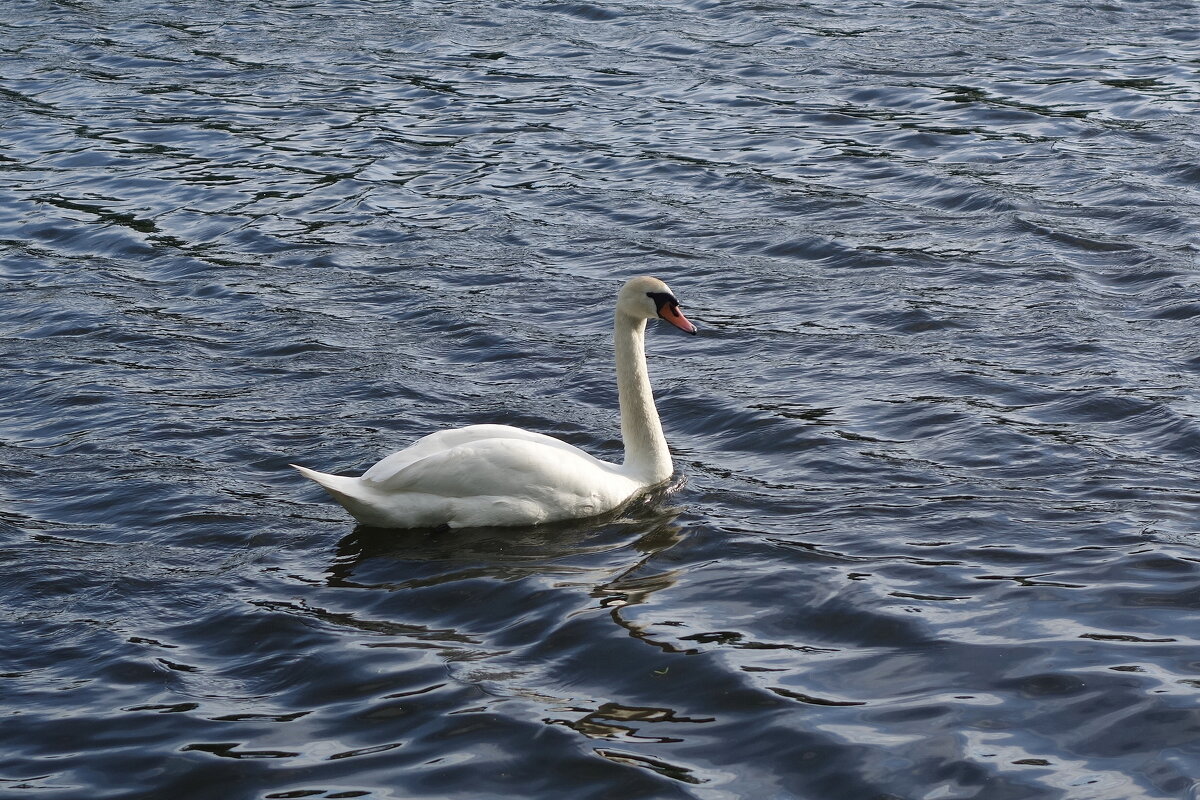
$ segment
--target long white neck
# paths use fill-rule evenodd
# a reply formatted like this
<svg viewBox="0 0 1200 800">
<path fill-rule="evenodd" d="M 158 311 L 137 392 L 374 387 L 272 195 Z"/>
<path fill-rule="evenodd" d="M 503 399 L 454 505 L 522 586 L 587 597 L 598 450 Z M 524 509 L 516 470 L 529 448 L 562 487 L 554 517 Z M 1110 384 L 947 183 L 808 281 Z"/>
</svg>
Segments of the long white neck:
<svg viewBox="0 0 1200 800">
<path fill-rule="evenodd" d="M 635 318 L 618 311 L 616 315 L 614 336 L 622 434 L 625 451 L 624 467 L 629 476 L 651 485 L 666 480 L 672 474 L 673 466 L 654 401 L 645 358 L 645 336 L 646 320 Z"/>
</svg>

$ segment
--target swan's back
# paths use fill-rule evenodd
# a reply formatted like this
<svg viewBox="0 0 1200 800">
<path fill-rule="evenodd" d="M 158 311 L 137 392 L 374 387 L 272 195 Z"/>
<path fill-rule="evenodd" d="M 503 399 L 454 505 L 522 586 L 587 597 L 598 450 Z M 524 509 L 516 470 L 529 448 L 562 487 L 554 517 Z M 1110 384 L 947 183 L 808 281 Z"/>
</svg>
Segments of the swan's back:
<svg viewBox="0 0 1200 800">
<path fill-rule="evenodd" d="M 451 430 L 440 431 L 427 435 L 405 449 L 387 456 L 368 469 L 361 477 L 368 482 L 386 483 L 389 478 L 411 464 L 441 452 L 463 445 L 491 439 L 523 440 L 568 451 L 602 466 L 604 462 L 575 447 L 552 437 L 510 426 L 495 424 L 479 424 Z"/>
</svg>

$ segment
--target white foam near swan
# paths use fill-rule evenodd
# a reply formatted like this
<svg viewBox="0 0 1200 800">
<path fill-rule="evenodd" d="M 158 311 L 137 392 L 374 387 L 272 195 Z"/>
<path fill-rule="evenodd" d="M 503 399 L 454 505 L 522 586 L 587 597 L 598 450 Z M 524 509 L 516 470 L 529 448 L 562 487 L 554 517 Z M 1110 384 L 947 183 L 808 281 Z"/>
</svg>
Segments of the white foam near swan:
<svg viewBox="0 0 1200 800">
<path fill-rule="evenodd" d="M 646 322 L 658 317 L 693 335 L 697 328 L 686 319 L 669 287 L 659 279 L 643 276 L 628 280 L 617 297 L 614 334 L 615 358 L 625 457 L 621 465 L 604 462 L 573 446 L 552 437 L 505 425 L 476 425 L 434 433 L 376 463 L 360 477 L 336 476 L 293 465 L 305 476 L 319 484 L 362 524 L 386 528 L 506 526 L 528 525 L 596 515 L 610 511 L 671 477 L 673 467 L 648 378 L 644 345 Z"/>
</svg>

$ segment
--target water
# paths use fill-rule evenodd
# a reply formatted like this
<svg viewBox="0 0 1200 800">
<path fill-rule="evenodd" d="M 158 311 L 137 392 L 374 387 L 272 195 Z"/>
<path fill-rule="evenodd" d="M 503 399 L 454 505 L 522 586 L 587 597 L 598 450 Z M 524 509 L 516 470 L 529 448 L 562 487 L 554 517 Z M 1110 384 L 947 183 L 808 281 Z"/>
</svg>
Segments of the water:
<svg viewBox="0 0 1200 800">
<path fill-rule="evenodd" d="M 1193 798 L 1200 761 L 1199 401 L 1197 7 L 1191 2 L 574 2 L 10 1 L 0 12 L 0 359 L 1 796 L 17 798 L 1079 798 Z M 644 272 L 668 279 L 702 335 L 650 332 L 651 373 L 680 476 L 678 488 L 613 518 L 536 530 L 396 533 L 361 529 L 286 464 L 352 473 L 435 428 L 498 421 L 557 435 L 604 458 L 620 456 L 608 326 L 619 281 Z"/>
</svg>

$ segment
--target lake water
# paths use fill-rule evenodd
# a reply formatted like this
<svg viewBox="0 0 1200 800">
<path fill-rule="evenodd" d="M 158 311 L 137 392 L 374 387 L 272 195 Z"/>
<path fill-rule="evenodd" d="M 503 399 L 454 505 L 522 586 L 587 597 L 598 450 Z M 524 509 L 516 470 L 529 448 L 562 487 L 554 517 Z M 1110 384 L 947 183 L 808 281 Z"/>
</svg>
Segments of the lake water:
<svg viewBox="0 0 1200 800">
<path fill-rule="evenodd" d="M 0 15 L 0 783 L 3 798 L 559 798 L 1121 800 L 1200 797 L 1200 319 L 1199 12 L 1195 2 L 763 1 L 312 0 L 9 0 Z M 621 457 L 609 328 L 616 287 L 637 273 L 667 279 L 702 332 L 694 339 L 660 324 L 649 332 L 650 370 L 679 475 L 674 488 L 611 518 L 538 529 L 392 532 L 362 529 L 288 463 L 351 475 L 436 428 L 497 421 L 556 435 L 605 459 Z"/>
</svg>

